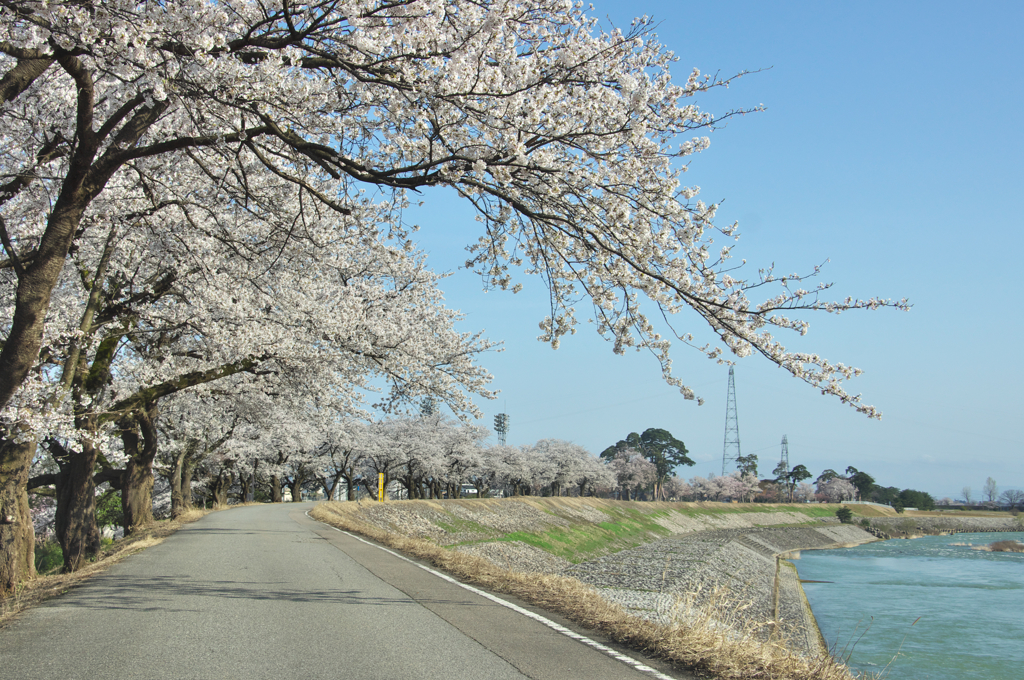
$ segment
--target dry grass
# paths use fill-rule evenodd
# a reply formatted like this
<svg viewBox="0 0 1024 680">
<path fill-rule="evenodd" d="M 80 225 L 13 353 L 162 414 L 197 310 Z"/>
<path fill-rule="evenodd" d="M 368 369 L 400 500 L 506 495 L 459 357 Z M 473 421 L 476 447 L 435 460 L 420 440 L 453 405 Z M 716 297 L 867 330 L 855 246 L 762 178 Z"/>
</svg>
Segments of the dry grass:
<svg viewBox="0 0 1024 680">
<path fill-rule="evenodd" d="M 1021 543 L 1014 540 L 1004 540 L 995 542 L 987 546 L 976 547 L 975 550 L 980 550 L 994 552 L 1005 552 L 1024 553 L 1024 544 Z"/>
<path fill-rule="evenodd" d="M 601 631 L 617 642 L 710 676 L 733 679 L 848 680 L 854 677 L 844 665 L 831 657 L 805 658 L 789 650 L 781 639 L 763 639 L 761 627 L 749 625 L 738 628 L 729 627 L 722 619 L 723 612 L 713 601 L 698 605 L 682 601 L 678 603 L 679 615 L 675 624 L 663 625 L 630 615 L 603 599 L 595 589 L 571 578 L 542 574 L 516 572 L 502 569 L 481 558 L 445 549 L 427 541 L 384 531 L 358 518 L 359 504 L 325 503 L 316 506 L 310 513 L 315 518 L 336 527 L 357 533 L 428 562 L 459 578 L 498 592 L 509 594 L 539 607 L 556 612 L 585 627 Z"/>
<path fill-rule="evenodd" d="M 213 511 L 196 508 L 187 511 L 175 520 L 159 521 L 129 537 L 116 542 L 107 549 L 102 551 L 98 557 L 76 572 L 68 574 L 43 575 L 20 585 L 13 595 L 0 600 L 0 628 L 4 627 L 20 612 L 53 597 L 60 595 L 79 585 L 85 580 L 127 557 L 144 549 L 158 544 L 175 532 L 182 526 L 198 520 Z"/>
</svg>

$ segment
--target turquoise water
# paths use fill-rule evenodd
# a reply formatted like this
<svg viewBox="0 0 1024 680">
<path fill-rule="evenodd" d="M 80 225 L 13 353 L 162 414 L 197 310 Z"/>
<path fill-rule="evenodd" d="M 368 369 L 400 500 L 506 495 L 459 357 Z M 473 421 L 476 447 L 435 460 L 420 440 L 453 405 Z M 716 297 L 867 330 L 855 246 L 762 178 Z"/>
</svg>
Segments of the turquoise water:
<svg viewBox="0 0 1024 680">
<path fill-rule="evenodd" d="M 803 552 L 796 564 L 801 579 L 834 582 L 802 584 L 825 640 L 857 671 L 880 674 L 885 668 L 887 680 L 1024 680 L 1024 554 L 984 552 L 970 549 L 975 547 L 1001 540 L 1024 541 L 1024 533 L 978 533 L 876 542 L 848 549 Z"/>
</svg>

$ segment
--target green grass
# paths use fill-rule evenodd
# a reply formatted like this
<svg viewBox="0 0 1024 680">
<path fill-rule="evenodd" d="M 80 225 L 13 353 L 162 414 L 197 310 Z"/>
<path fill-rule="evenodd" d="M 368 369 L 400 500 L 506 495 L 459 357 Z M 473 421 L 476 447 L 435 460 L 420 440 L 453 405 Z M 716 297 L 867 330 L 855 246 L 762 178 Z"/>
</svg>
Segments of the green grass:
<svg viewBox="0 0 1024 680">
<path fill-rule="evenodd" d="M 449 516 L 449 521 L 435 520 L 435 525 L 443 529 L 448 533 L 455 534 L 468 532 L 485 534 L 491 537 L 495 532 L 491 529 L 474 521 L 464 519 L 453 516 Z"/>
<path fill-rule="evenodd" d="M 567 527 L 556 527 L 540 532 L 531 532 L 519 531 L 510 533 L 498 538 L 499 541 L 519 541 L 536 547 L 574 563 L 578 563 L 594 557 L 641 545 L 657 537 L 669 535 L 670 531 L 651 521 L 630 518 L 614 522 L 602 522 L 598 524 L 582 523 L 575 523 Z"/>
<path fill-rule="evenodd" d="M 449 548 L 492 541 L 521 542 L 533 546 L 574 563 L 578 563 L 597 557 L 632 548 L 673 533 L 659 524 L 657 520 L 678 515 L 690 517 L 753 513 L 795 512 L 807 516 L 808 523 L 813 523 L 816 518 L 834 516 L 835 509 L 814 504 L 781 504 L 773 506 L 747 504 L 717 507 L 653 507 L 649 510 L 638 503 L 627 505 L 610 504 L 599 509 L 610 519 L 597 523 L 583 521 L 569 511 L 563 512 L 556 508 L 539 507 L 543 512 L 568 522 L 568 526 L 556 526 L 537 531 L 517 531 L 502 535 L 493 529 L 472 521 L 452 516 L 434 524 L 451 534 L 461 534 L 468 539 L 445 546 Z M 480 538 L 464 536 L 468 534 L 478 534 Z"/>
<path fill-rule="evenodd" d="M 36 544 L 34 554 L 36 571 L 40 574 L 46 574 L 60 569 L 63 565 L 63 555 L 61 547 L 58 542 L 54 540 L 50 540 L 43 543 Z"/>
</svg>

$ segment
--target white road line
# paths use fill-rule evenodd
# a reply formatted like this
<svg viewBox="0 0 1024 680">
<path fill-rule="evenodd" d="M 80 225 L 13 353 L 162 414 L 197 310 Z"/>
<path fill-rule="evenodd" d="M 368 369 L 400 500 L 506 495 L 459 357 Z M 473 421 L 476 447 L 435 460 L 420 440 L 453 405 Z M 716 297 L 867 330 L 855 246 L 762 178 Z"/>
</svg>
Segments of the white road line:
<svg viewBox="0 0 1024 680">
<path fill-rule="evenodd" d="M 556 631 L 603 653 L 659 680 L 676 680 L 670 676 L 664 674 L 628 656 L 622 654 L 598 642 L 569 629 L 536 613 L 511 603 L 491 594 L 461 582 L 448 575 L 421 564 L 398 553 L 351 533 L 312 518 L 307 510 L 306 515 L 315 521 L 319 522 L 332 529 L 392 555 L 418 567 L 440 578 L 539 622 Z"/>
</svg>

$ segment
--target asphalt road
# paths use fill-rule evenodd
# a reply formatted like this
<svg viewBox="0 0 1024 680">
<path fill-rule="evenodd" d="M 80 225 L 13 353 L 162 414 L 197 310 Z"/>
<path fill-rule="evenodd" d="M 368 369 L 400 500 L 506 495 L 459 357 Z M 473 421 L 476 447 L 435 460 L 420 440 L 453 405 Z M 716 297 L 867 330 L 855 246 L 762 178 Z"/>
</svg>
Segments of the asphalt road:
<svg viewBox="0 0 1024 680">
<path fill-rule="evenodd" d="M 640 669 L 546 624 L 437 576 L 414 563 L 310 519 L 305 514 L 312 504 L 280 504 L 238 508 L 212 514 L 182 529 L 161 544 L 134 555 L 68 593 L 27 612 L 0 633 L 0 677 L 4 680 L 199 678 L 209 679 L 308 678 L 548 679 L 583 678 L 590 680 L 684 677 L 663 667 Z"/>
</svg>

